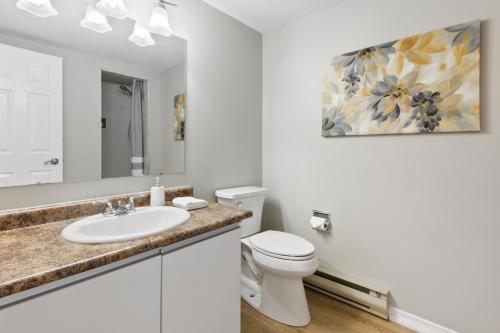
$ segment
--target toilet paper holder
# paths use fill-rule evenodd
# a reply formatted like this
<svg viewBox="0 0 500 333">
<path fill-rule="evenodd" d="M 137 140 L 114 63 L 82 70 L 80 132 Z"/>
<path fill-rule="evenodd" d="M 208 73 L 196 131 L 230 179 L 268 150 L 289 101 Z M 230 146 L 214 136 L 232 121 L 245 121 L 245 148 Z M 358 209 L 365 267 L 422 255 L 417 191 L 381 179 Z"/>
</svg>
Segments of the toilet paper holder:
<svg viewBox="0 0 500 333">
<path fill-rule="evenodd" d="M 320 229 L 316 229 L 316 230 L 325 231 L 329 231 L 331 228 L 331 212 L 312 209 L 313 217 L 324 219 L 324 221 L 322 226 Z"/>
</svg>

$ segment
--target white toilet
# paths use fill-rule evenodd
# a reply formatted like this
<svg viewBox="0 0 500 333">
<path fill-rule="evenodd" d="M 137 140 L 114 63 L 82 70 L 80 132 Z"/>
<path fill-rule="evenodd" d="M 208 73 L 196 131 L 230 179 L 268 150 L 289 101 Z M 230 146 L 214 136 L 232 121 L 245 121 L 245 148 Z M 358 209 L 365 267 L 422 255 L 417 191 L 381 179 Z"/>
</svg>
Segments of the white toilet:
<svg viewBox="0 0 500 333">
<path fill-rule="evenodd" d="M 292 234 L 275 231 L 260 232 L 262 212 L 266 189 L 259 187 L 250 186 L 219 190 L 215 192 L 219 203 L 253 211 L 253 216 L 241 222 L 242 236 L 241 285 L 241 296 L 245 301 L 265 315 L 282 323 L 293 326 L 306 326 L 311 321 L 302 279 L 307 276 L 313 274 L 319 265 L 319 261 L 314 251 L 314 246 L 309 241 Z"/>
</svg>

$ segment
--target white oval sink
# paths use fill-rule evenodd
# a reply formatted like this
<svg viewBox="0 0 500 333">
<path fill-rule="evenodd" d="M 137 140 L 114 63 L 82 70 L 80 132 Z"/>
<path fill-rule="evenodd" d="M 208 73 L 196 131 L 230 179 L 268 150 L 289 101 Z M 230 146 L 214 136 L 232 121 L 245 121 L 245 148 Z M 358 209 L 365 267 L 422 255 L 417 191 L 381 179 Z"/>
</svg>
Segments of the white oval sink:
<svg viewBox="0 0 500 333">
<path fill-rule="evenodd" d="M 143 207 L 137 208 L 135 212 L 117 216 L 104 216 L 101 214 L 87 217 L 71 224 L 62 231 L 62 236 L 67 240 L 72 242 L 92 244 L 101 243 L 107 243 L 137 239 L 161 233 L 180 225 L 187 221 L 190 217 L 190 213 L 182 209 L 171 207 Z"/>
</svg>

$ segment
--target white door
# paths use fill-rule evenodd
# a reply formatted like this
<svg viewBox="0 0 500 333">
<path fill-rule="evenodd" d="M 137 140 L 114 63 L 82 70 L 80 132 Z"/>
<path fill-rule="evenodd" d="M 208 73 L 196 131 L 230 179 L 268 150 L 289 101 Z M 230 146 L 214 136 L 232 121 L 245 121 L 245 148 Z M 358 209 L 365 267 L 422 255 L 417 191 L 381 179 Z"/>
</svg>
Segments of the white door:
<svg viewBox="0 0 500 333">
<path fill-rule="evenodd" d="M 0 187 L 44 183 L 63 182 L 63 157 L 62 90 L 62 59 L 52 56 L 6 45 L 0 43 Z"/>
</svg>

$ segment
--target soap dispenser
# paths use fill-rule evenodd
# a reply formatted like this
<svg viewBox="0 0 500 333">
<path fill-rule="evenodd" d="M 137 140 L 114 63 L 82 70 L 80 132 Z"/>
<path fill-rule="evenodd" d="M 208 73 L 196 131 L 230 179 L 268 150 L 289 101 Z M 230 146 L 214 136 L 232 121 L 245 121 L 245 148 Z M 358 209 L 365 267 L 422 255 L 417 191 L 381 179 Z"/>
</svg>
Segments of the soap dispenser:
<svg viewBox="0 0 500 333">
<path fill-rule="evenodd" d="M 160 186 L 160 178 L 156 176 L 154 185 L 151 187 L 150 198 L 150 206 L 164 206 L 165 204 L 165 190 L 164 186 Z"/>
</svg>

